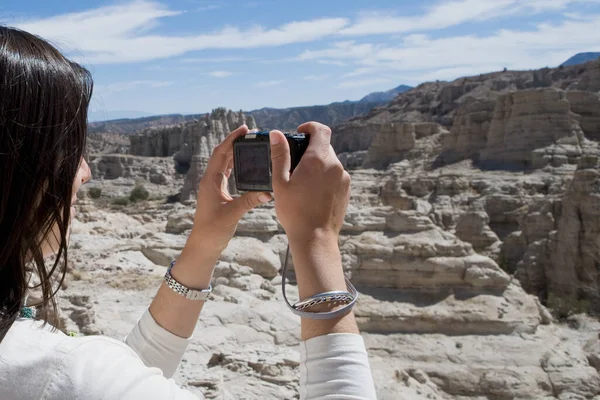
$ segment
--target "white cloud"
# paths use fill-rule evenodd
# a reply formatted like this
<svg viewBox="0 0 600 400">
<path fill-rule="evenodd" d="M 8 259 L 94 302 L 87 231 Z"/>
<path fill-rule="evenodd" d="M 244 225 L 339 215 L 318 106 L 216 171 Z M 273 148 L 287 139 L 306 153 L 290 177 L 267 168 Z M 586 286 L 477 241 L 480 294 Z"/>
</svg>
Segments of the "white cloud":
<svg viewBox="0 0 600 400">
<path fill-rule="evenodd" d="M 11 24 L 30 32 L 37 34 L 56 43 L 68 52 L 82 55 L 76 59 L 83 62 L 96 64 L 133 62 L 172 57 L 192 51 L 217 48 L 226 49 L 255 48 L 309 42 L 334 34 L 347 25 L 349 20 L 341 18 L 327 18 L 286 23 L 280 26 L 266 29 L 259 26 L 250 27 L 244 30 L 228 26 L 216 32 L 185 36 L 168 36 L 151 33 L 152 29 L 164 18 L 177 16 L 182 12 L 170 10 L 160 3 L 138 0 L 125 5 L 107 6 L 83 12 L 65 14 L 42 19 L 10 22 Z"/>
<path fill-rule="evenodd" d="M 117 82 L 103 85 L 101 84 L 96 85 L 95 88 L 99 93 L 107 95 L 108 94 L 125 91 L 132 90 L 142 87 L 156 88 L 161 87 L 170 86 L 175 82 L 166 81 L 140 80 L 131 81 Z"/>
<path fill-rule="evenodd" d="M 304 80 L 313 81 L 321 81 L 326 79 L 330 77 L 330 75 L 310 75 L 308 76 L 304 76 L 303 78 Z"/>
<path fill-rule="evenodd" d="M 558 65 L 574 54 L 585 51 L 600 51 L 600 43 L 591 32 L 595 32 L 600 24 L 600 14 L 587 16 L 585 20 L 575 20 L 565 19 L 561 22 L 553 24 L 545 23 L 528 30 L 501 30 L 493 34 L 485 36 L 470 35 L 438 38 L 431 38 L 427 35 L 417 34 L 405 36 L 396 46 L 386 46 L 349 41 L 339 42 L 326 49 L 306 51 L 298 57 L 303 60 L 326 61 L 340 61 L 354 64 L 355 69 L 343 77 L 377 76 L 394 74 L 399 80 L 411 83 L 417 83 L 426 80 L 451 79 L 464 75 L 477 74 L 506 67 L 510 69 L 527 69 Z"/>
<path fill-rule="evenodd" d="M 392 81 L 388 78 L 373 78 L 369 79 L 355 80 L 341 82 L 338 86 L 340 88 L 356 88 L 367 87 L 389 82 Z"/>
<path fill-rule="evenodd" d="M 309 50 L 303 52 L 299 57 L 301 60 L 320 59 L 334 59 L 338 61 L 341 59 L 358 59 L 366 57 L 373 53 L 377 46 L 370 44 L 357 44 L 353 41 L 344 41 L 335 43 L 334 46 L 328 49 L 315 51 Z"/>
<path fill-rule="evenodd" d="M 454 74 L 472 74 L 505 67 L 513 69 L 557 65 L 576 52 L 599 50 L 600 46 L 594 33 L 600 23 L 600 14 L 584 13 L 585 9 L 572 6 L 600 1 L 594 0 L 439 0 L 432 6 L 425 8 L 422 14 L 401 16 L 379 13 L 362 14 L 354 21 L 344 18 L 326 18 L 285 23 L 274 27 L 251 26 L 243 29 L 230 26 L 211 32 L 199 32 L 187 35 L 168 35 L 159 33 L 157 26 L 164 22 L 174 22 L 183 12 L 169 8 L 166 3 L 137 0 L 126 4 L 101 7 L 82 12 L 65 14 L 51 17 L 8 22 L 24 29 L 50 39 L 83 63 L 122 63 L 164 59 L 206 49 L 250 49 L 334 39 L 333 43 L 326 48 L 315 48 L 313 44 L 297 57 L 274 60 L 241 57 L 234 51 L 217 58 L 189 57 L 177 61 L 179 66 L 154 66 L 147 69 L 182 71 L 195 70 L 194 63 L 240 63 L 254 61 L 266 63 L 308 61 L 329 66 L 352 67 L 352 72 L 342 70 L 342 85 L 354 85 L 354 80 L 363 77 L 397 76 L 398 81 L 426 79 L 452 79 Z M 545 12 L 552 13 L 555 24 L 546 23 L 526 30 L 506 29 L 490 34 L 434 38 L 428 33 L 450 27 L 515 15 L 522 16 Z M 396 35 L 393 41 L 377 42 L 376 37 L 369 44 L 358 38 L 376 34 Z M 233 67 L 224 65 L 207 75 L 225 78 Z M 261 86 L 276 86 L 282 81 L 268 81 L 257 84 Z M 203 2 L 198 6 L 209 7 L 217 3 Z M 318 80 L 315 75 L 308 75 L 305 80 Z M 568 13 L 575 10 L 581 14 Z"/>
<path fill-rule="evenodd" d="M 341 66 L 339 67 L 347 66 L 347 63 L 343 62 L 344 61 L 330 60 L 318 60 L 316 61 L 320 64 L 327 65 Z"/>
<path fill-rule="evenodd" d="M 218 78 L 223 78 L 228 77 L 232 75 L 232 72 L 228 71 L 213 71 L 209 73 L 210 76 Z"/>
<path fill-rule="evenodd" d="M 195 10 L 199 12 L 210 11 L 218 9 L 222 7 L 222 5 L 217 4 L 213 4 L 211 5 L 201 6 Z"/>
<path fill-rule="evenodd" d="M 256 83 L 255 86 L 260 87 L 267 87 L 279 85 L 283 83 L 285 81 L 281 80 L 273 80 L 269 81 L 265 81 Z"/>
<path fill-rule="evenodd" d="M 356 23 L 343 29 L 338 33 L 342 35 L 357 36 L 385 34 L 419 32 L 439 30 L 469 22 L 475 21 L 480 22 L 506 16 L 530 14 L 561 10 L 572 4 L 579 3 L 597 3 L 599 0 L 453 0 L 440 2 L 426 9 L 424 14 L 415 16 L 395 16 L 376 12 L 364 14 Z"/>
<path fill-rule="evenodd" d="M 258 59 L 246 57 L 221 57 L 219 58 L 186 58 L 179 61 L 185 63 L 220 63 L 241 62 L 245 62 L 254 61 Z"/>
</svg>

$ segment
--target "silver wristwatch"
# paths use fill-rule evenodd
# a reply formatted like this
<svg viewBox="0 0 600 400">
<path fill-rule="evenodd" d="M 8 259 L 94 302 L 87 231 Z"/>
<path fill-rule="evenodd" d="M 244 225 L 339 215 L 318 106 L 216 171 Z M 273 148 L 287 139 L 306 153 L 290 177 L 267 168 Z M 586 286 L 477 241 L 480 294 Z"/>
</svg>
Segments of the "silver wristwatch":
<svg viewBox="0 0 600 400">
<path fill-rule="evenodd" d="M 174 291 L 179 294 L 190 300 L 195 300 L 206 301 L 209 295 L 212 291 L 212 286 L 210 283 L 208 289 L 199 290 L 193 289 L 185 286 L 181 284 L 174 279 L 171 274 L 171 270 L 175 264 L 175 261 L 173 261 L 168 268 L 164 278 L 166 285 Z"/>
</svg>

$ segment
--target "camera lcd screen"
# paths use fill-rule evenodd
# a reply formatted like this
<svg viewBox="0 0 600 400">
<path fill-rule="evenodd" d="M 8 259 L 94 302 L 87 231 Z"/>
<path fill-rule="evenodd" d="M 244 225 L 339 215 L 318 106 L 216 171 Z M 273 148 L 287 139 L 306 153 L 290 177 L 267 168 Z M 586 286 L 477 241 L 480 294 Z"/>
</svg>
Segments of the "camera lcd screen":
<svg viewBox="0 0 600 400">
<path fill-rule="evenodd" d="M 237 163 L 239 167 L 237 179 L 241 182 L 252 184 L 270 184 L 270 161 L 268 144 L 247 144 L 238 146 L 236 151 Z"/>
</svg>

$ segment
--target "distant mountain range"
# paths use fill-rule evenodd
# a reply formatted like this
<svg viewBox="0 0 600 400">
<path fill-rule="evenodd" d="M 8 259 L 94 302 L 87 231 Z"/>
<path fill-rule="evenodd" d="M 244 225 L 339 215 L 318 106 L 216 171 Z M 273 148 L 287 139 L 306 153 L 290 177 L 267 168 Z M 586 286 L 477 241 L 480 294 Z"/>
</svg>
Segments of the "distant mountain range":
<svg viewBox="0 0 600 400">
<path fill-rule="evenodd" d="M 392 100 L 399 94 L 410 90 L 411 86 L 401 85 L 388 91 L 371 93 L 357 101 L 351 101 L 337 102 L 326 105 L 299 107 L 279 109 L 273 108 L 265 108 L 244 112 L 254 117 L 259 127 L 266 129 L 276 129 L 289 130 L 294 129 L 302 123 L 311 120 L 315 120 L 331 126 L 335 126 L 352 118 L 368 113 L 376 107 L 386 104 Z M 196 119 L 205 114 L 184 115 L 178 114 L 151 116 L 140 118 L 131 118 L 102 121 L 90 122 L 88 129 L 89 133 L 107 133 L 132 134 L 150 127 L 162 126 L 176 124 Z"/>
<path fill-rule="evenodd" d="M 385 103 L 390 101 L 394 99 L 398 94 L 403 93 L 413 88 L 406 85 L 401 85 L 397 87 L 387 91 L 381 92 L 374 92 L 367 95 L 360 100 L 359 99 L 359 103 L 371 103 L 376 102 Z"/>
<path fill-rule="evenodd" d="M 597 60 L 600 56 L 600 52 L 587 52 L 583 53 L 579 53 L 570 58 L 562 64 L 560 65 L 563 66 L 569 66 L 576 65 L 591 61 Z"/>
<path fill-rule="evenodd" d="M 141 111 L 131 110 L 108 111 L 99 109 L 90 109 L 88 116 L 88 120 L 92 122 L 105 121 L 121 119 L 128 119 L 148 117 L 153 116 L 153 114 Z"/>
</svg>

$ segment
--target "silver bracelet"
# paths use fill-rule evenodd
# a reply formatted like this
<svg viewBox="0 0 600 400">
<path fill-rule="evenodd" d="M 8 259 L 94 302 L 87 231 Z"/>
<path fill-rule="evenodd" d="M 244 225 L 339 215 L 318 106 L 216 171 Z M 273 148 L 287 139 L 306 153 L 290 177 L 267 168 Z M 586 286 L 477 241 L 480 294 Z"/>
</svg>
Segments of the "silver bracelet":
<svg viewBox="0 0 600 400">
<path fill-rule="evenodd" d="M 329 291 L 331 292 L 320 293 L 312 296 L 302 301 L 293 304 L 293 308 L 301 311 L 319 304 L 340 302 L 346 304 L 351 302 L 355 298 L 352 294 L 346 291 Z"/>
<path fill-rule="evenodd" d="M 175 265 L 175 261 L 172 261 L 164 277 L 166 285 L 178 294 L 181 295 L 187 299 L 192 300 L 206 301 L 209 295 L 212 291 L 212 286 L 210 283 L 208 289 L 198 290 L 187 287 L 176 281 L 171 275 L 171 271 L 174 265 Z"/>
<path fill-rule="evenodd" d="M 286 253 L 284 265 L 282 271 L 282 291 L 283 297 L 289 309 L 295 314 L 303 318 L 318 320 L 334 319 L 345 315 L 351 311 L 355 304 L 358 298 L 358 292 L 351 282 L 345 277 L 346 284 L 349 294 L 353 298 L 350 302 L 337 310 L 325 312 L 311 312 L 303 311 L 303 309 L 296 309 L 289 301 L 287 297 L 285 287 L 286 281 L 286 277 L 289 255 L 289 244 Z M 305 300 L 295 304 L 301 303 L 306 301 L 310 301 L 311 297 Z M 326 298 L 327 292 L 322 294 Z M 315 295 L 314 297 L 319 296 L 319 295 Z M 340 293 L 346 293 L 345 291 Z"/>
</svg>

